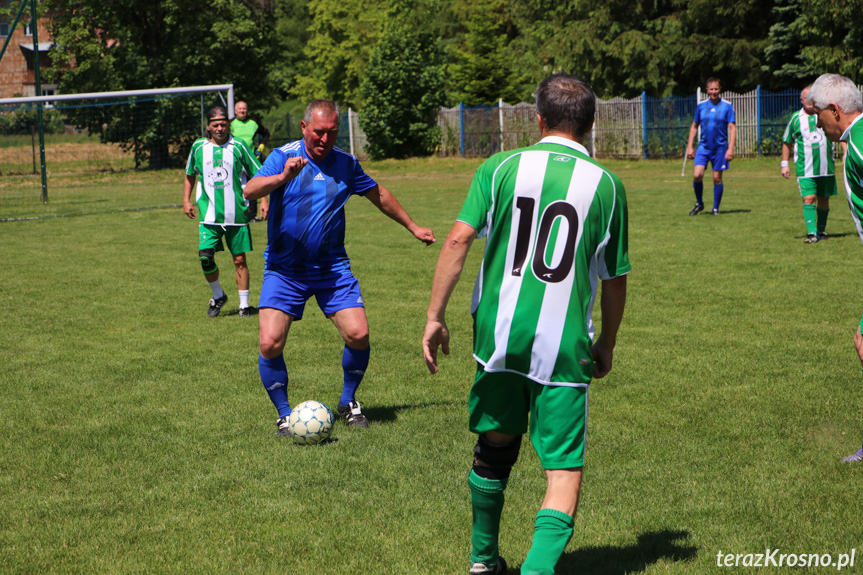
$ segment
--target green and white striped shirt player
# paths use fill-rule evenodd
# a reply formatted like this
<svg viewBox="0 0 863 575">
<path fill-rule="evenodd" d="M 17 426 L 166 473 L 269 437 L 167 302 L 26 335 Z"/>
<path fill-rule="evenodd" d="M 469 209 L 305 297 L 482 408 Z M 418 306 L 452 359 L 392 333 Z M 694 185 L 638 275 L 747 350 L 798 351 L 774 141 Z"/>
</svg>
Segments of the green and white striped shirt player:
<svg viewBox="0 0 863 575">
<path fill-rule="evenodd" d="M 247 225 L 253 217 L 248 208 L 248 201 L 242 196 L 242 191 L 248 179 L 256 174 L 261 167 L 260 163 L 242 142 L 230 137 L 226 143 L 220 146 L 203 137 L 193 143 L 187 163 L 186 174 L 192 176 L 197 174 L 196 202 L 200 212 L 200 222 L 204 224 L 229 225 Z"/>
<path fill-rule="evenodd" d="M 843 134 L 840 139 L 847 142 L 847 150 L 844 165 L 845 184 L 850 210 L 859 235 L 863 242 L 863 115 L 858 115 Z"/>
<path fill-rule="evenodd" d="M 797 178 L 805 178 L 835 176 L 832 144 L 826 137 L 823 131 L 817 127 L 817 115 L 807 115 L 802 108 L 792 116 L 787 125 L 783 135 L 783 142 L 793 145 L 795 170 Z"/>
<path fill-rule="evenodd" d="M 590 350 L 594 333 L 592 310 L 597 292 L 597 279 L 611 279 L 631 271 L 627 250 L 627 207 L 624 187 L 619 179 L 590 158 L 585 147 L 569 139 L 548 136 L 534 146 L 493 155 L 477 170 L 458 220 L 475 228 L 480 236 L 487 235 L 485 253 L 474 290 L 471 312 L 474 318 L 474 357 L 490 372 L 516 372 L 544 385 L 587 386 L 592 378 L 593 361 Z"/>
</svg>

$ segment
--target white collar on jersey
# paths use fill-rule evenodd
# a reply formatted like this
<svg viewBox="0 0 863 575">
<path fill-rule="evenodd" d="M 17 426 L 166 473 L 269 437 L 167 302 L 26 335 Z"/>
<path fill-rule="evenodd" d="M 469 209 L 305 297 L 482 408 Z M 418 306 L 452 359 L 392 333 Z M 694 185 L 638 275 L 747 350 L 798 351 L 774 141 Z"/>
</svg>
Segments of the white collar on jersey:
<svg viewBox="0 0 863 575">
<path fill-rule="evenodd" d="M 567 138 L 556 136 L 546 136 L 538 143 L 550 143 L 562 145 L 572 148 L 590 157 L 590 154 L 586 148 L 581 144 L 573 140 Z"/>
<path fill-rule="evenodd" d="M 857 116 L 843 133 L 841 137 L 840 136 L 840 141 L 848 141 L 852 127 L 859 121 L 863 118 L 863 114 Z"/>
</svg>

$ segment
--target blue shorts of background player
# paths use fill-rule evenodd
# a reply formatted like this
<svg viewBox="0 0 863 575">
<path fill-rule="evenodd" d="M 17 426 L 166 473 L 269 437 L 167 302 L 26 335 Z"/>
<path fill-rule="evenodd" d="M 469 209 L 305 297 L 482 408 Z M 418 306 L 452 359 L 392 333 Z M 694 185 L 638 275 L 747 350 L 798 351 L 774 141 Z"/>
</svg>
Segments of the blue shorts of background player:
<svg viewBox="0 0 863 575">
<path fill-rule="evenodd" d="M 694 162 L 694 166 L 706 166 L 710 163 L 713 171 L 721 172 L 730 168 L 730 161 L 726 159 L 727 147 L 720 148 L 712 152 L 701 146 L 699 146 L 696 152 Z"/>
</svg>

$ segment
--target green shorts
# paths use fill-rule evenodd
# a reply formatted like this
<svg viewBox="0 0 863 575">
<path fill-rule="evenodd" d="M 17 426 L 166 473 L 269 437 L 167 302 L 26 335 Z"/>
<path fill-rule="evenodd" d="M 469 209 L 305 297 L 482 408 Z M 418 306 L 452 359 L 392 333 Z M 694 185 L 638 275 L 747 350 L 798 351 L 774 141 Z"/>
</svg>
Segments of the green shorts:
<svg viewBox="0 0 863 575">
<path fill-rule="evenodd" d="M 199 250 L 212 249 L 216 251 L 224 251 L 222 240 L 223 235 L 230 251 L 232 255 L 237 255 L 252 251 L 252 243 L 251 232 L 248 224 L 244 225 L 237 225 L 225 226 L 214 224 L 205 224 L 201 223 L 199 226 Z"/>
<path fill-rule="evenodd" d="M 549 386 L 540 384 L 521 375 L 507 372 L 490 373 L 478 366 L 477 375 L 469 395 L 470 431 L 479 434 L 492 431 L 510 435 L 521 435 L 529 429 L 531 442 L 538 455 L 543 469 L 567 469 L 583 467 L 584 459 L 588 397 L 588 387 Z"/>
<path fill-rule="evenodd" d="M 798 184 L 800 191 L 802 197 L 816 195 L 819 197 L 830 197 L 838 194 L 835 176 L 825 176 L 823 177 L 810 177 L 798 178 Z"/>
</svg>

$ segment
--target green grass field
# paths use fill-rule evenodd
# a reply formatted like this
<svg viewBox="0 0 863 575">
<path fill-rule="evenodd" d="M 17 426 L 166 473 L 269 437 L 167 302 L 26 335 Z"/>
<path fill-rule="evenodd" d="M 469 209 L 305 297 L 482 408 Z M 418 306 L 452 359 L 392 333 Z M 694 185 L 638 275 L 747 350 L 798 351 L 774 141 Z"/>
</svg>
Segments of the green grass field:
<svg viewBox="0 0 863 575">
<path fill-rule="evenodd" d="M 365 431 L 336 426 L 334 442 L 303 448 L 274 437 L 275 412 L 257 377 L 257 320 L 240 319 L 228 255 L 216 256 L 230 300 L 217 320 L 205 318 L 208 290 L 197 262 L 197 226 L 176 209 L 0 223 L 5 251 L 0 325 L 0 573 L 466 574 L 471 522 L 467 482 L 474 438 L 466 429 L 466 399 L 473 371 L 468 303 L 483 245 L 475 246 L 448 312 L 453 348 L 437 376 L 428 375 L 419 348 L 438 245 L 426 248 L 362 199 L 349 202 L 347 247 L 364 292 L 372 335 L 372 361 L 359 395 L 373 426 Z M 839 462 L 863 443 L 863 377 L 851 340 L 860 315 L 861 245 L 842 194 L 832 202 L 827 242 L 805 246 L 801 202 L 795 184 L 779 177 L 778 159 L 737 161 L 727 176 L 723 215 L 690 217 L 691 183 L 675 162 L 608 162 L 627 185 L 631 225 L 629 297 L 612 373 L 592 386 L 585 478 L 575 535 L 557 569 L 560 574 L 837 572 L 837 568 L 717 568 L 717 553 L 839 554 L 857 552 L 853 572 L 863 572 L 863 465 Z M 368 171 L 395 192 L 416 220 L 446 237 L 479 161 L 431 159 L 367 164 Z M 305 319 L 293 326 L 286 350 L 292 404 L 314 398 L 334 407 L 341 388 L 341 338 L 310 302 Z M 545 482 L 533 450 L 526 442 L 508 487 L 501 550 L 515 574 L 528 549 Z M 266 226 L 255 224 L 251 263 L 253 304 L 260 290 Z M 182 174 L 145 174 L 155 191 L 171 185 L 179 198 Z"/>
</svg>

